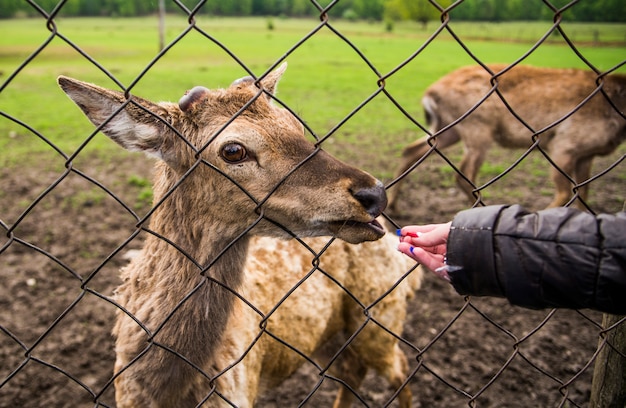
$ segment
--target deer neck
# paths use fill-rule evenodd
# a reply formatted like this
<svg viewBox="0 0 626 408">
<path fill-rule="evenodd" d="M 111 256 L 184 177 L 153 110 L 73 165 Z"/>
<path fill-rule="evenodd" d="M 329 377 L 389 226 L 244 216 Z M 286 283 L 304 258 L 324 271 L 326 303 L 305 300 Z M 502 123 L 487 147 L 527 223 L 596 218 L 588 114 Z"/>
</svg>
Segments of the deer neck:
<svg viewBox="0 0 626 408">
<path fill-rule="evenodd" d="M 213 360 L 213 354 L 218 348 L 236 296 L 230 291 L 237 291 L 240 285 L 249 241 L 247 236 L 237 240 L 239 232 L 210 214 L 200 214 L 190 201 L 185 187 L 181 186 L 160 203 L 152 215 L 149 229 L 154 233 L 147 236 L 141 258 L 136 260 L 130 271 L 122 290 L 122 297 L 127 297 L 129 309 L 140 319 L 153 334 L 153 341 L 174 352 L 170 352 L 160 347 L 151 346 L 154 356 L 139 360 L 133 367 L 135 371 L 134 377 L 143 384 L 141 388 L 149 391 L 159 407 L 175 404 L 186 398 L 193 398 L 193 387 L 202 376 L 193 366 L 208 370 Z M 146 347 L 146 336 L 128 336 L 118 329 L 118 336 L 127 336 L 137 342 L 130 347 L 132 355 Z M 157 203 L 165 192 L 155 184 L 155 199 Z M 223 211 L 225 203 L 217 203 L 214 208 Z M 175 354 L 183 355 L 189 362 L 185 361 Z M 135 331 L 142 332 L 139 327 L 135 325 Z M 215 373 L 205 372 L 210 376 Z"/>
</svg>

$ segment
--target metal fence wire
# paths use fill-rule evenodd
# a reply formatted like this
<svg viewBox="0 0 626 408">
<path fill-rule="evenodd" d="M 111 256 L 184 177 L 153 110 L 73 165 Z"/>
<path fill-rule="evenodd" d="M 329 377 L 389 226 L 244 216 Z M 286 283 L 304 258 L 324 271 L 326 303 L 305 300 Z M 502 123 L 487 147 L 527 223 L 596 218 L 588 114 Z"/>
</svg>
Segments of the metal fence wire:
<svg viewBox="0 0 626 408">
<path fill-rule="evenodd" d="M 128 174 L 149 174 L 152 163 L 134 154 L 105 159 L 89 152 L 99 130 L 94 127 L 77 149 L 69 154 L 48 137 L 46 126 L 2 109 L 1 120 L 22 129 L 0 138 L 33 137 L 45 145 L 46 153 L 24 163 L 10 163 L 3 168 L 0 184 L 0 400 L 0 407 L 79 406 L 116 407 L 114 384 L 127 374 L 137 376 L 138 385 L 146 378 L 162 378 L 155 396 L 175 387 L 179 395 L 166 406 L 245 406 L 246 394 L 228 394 L 228 386 L 254 394 L 259 386 L 256 406 L 331 406 L 339 390 L 356 406 L 399 406 L 405 389 L 412 391 L 410 405 L 428 407 L 475 406 L 589 406 L 594 366 L 604 352 L 617 354 L 617 362 L 624 367 L 626 357 L 615 339 L 626 323 L 588 310 L 524 310 L 499 299 L 459 297 L 446 283 L 426 274 L 420 288 L 406 296 L 405 292 L 420 271 L 410 265 L 372 296 L 360 294 L 357 289 L 377 282 L 351 283 L 341 274 L 350 269 L 350 257 L 363 257 L 358 247 L 339 250 L 339 272 L 333 268 L 333 248 L 342 246 L 337 239 L 324 238 L 327 245 L 316 246 L 307 241 L 260 241 L 251 269 L 272 270 L 274 276 L 264 275 L 253 291 L 229 286 L 211 274 L 219 259 L 206 263 L 149 226 L 159 208 L 198 168 L 211 165 L 200 155 L 205 147 L 195 147 L 197 160 L 164 199 L 144 213 L 136 209 L 138 198 L 150 188 L 145 178 Z M 198 23 L 196 15 L 206 2 L 201 0 L 192 10 L 177 0 L 171 2 L 188 16 L 188 26 L 151 59 L 130 84 L 117 79 L 115 67 L 102 64 L 80 45 L 81 39 L 67 36 L 60 28 L 60 14 L 69 2 L 61 1 L 49 12 L 35 1 L 27 0 L 50 35 L 15 70 L 2 72 L 0 101 L 11 92 L 21 92 L 18 83 L 29 69 L 39 69 L 40 56 L 55 42 L 82 56 L 85 64 L 102 72 L 118 85 L 127 105 L 136 104 L 134 89 L 157 64 L 189 35 L 200 35 L 206 43 L 215 44 L 255 80 L 262 81 L 285 60 L 298 60 L 298 49 L 321 32 L 331 33 L 345 43 L 376 76 L 376 91 L 362 101 L 326 134 L 308 128 L 319 147 L 332 149 L 347 122 L 359 120 L 356 114 L 380 95 L 413 123 L 415 136 L 429 131 L 425 121 L 412 115 L 385 85 L 429 48 L 440 35 L 450 35 L 477 64 L 486 68 L 467 40 L 457 34 L 449 11 L 463 2 L 444 8 L 433 2 L 441 17 L 427 40 L 416 44 L 414 54 L 386 73 L 338 27 L 333 9 L 339 1 L 323 6 L 312 0 L 320 21 L 298 41 L 290 45 L 260 74 L 221 41 L 220 36 Z M 507 182 L 524 189 L 508 199 L 534 203 L 542 186 L 528 187 L 522 169 L 532 152 L 546 168 L 557 168 L 568 176 L 574 196 L 566 205 L 579 203 L 592 212 L 605 211 L 624 201 L 624 149 L 597 162 L 592 178 L 575 181 L 538 143 L 542 130 L 532 129 L 528 151 L 490 176 L 488 182 L 472 184 L 473 204 L 448 184 L 451 173 L 473 182 L 457 165 L 459 150 L 440 149 L 433 133 L 427 153 L 395 178 L 387 176 L 387 189 L 402 181 L 406 196 L 400 196 L 398 214 L 386 213 L 389 223 L 397 226 L 425 221 L 409 217 L 416 205 L 432 207 L 431 221 L 441 221 L 461 209 L 495 202 L 488 195 L 493 184 Z M 114 293 L 121 281 L 118 270 L 136 256 L 146 239 L 157 239 L 185 256 L 200 278 L 196 287 L 188 287 L 157 327 L 146 324 L 140 315 L 123 307 Z M 211 293 L 234 301 L 228 322 L 230 337 L 194 344 L 189 354 L 158 336 L 168 330 L 191 342 L 204 313 L 189 307 L 205 288 L 220 286 Z M 545 0 L 542 4 L 554 14 L 552 26 L 511 66 L 522 62 L 556 33 L 595 76 L 599 94 L 606 76 L 621 67 L 626 60 L 606 71 L 599 70 L 579 50 L 562 23 L 562 13 L 577 2 L 560 9 Z M 116 317 L 125 315 L 144 345 L 129 361 L 115 361 L 116 349 L 112 331 Z M 399 381 L 380 381 L 391 374 L 374 370 L 377 352 L 392 355 L 388 343 L 408 358 Z M 303 272 L 266 308 L 257 302 L 301 259 Z M 393 268 L 381 257 L 367 256 L 361 278 L 383 276 Z M 323 347 L 304 346 L 315 334 L 319 320 L 330 326 L 340 324 L 345 329 L 330 338 L 322 333 Z M 298 294 L 305 293 L 310 310 L 322 310 L 313 323 L 289 308 Z M 152 358 L 166 360 L 158 374 L 132 369 Z M 292 359 L 299 368 L 274 385 L 281 373 L 264 371 L 263 367 L 286 367 Z M 173 278 L 154 304 L 180 293 Z M 406 299 L 406 306 L 386 317 L 383 309 Z M 244 236 L 266 218 L 260 201 L 258 220 L 245 228 Z M 216 354 L 210 348 L 220 347 L 213 363 L 201 366 L 202 355 Z M 149 406 L 149 397 L 136 393 L 136 406 Z M 373 338 L 384 342 L 379 349 L 362 347 Z M 399 162 L 400 150 L 387 163 L 397 162 L 386 171 L 391 175 Z M 241 237 L 226 245 L 225 253 L 236 250 Z M 282 316 L 293 316 L 280 327 L 272 324 Z M 591 185 L 590 195 L 582 198 L 578 190 Z M 446 197 L 435 197 L 427 190 L 434 188 Z M 186 138 L 183 129 L 171 129 L 180 138 Z M 296 114 L 297 108 L 274 100 Z M 254 366 L 263 374 L 255 383 L 255 373 Z M 131 396 L 136 390 L 129 386 L 123 392 Z M 496 74 L 490 80 L 498 94 Z M 422 185 L 427 178 L 434 180 L 427 189 Z M 264 97 L 267 91 L 260 88 L 256 98 Z M 370 355 L 358 355 L 359 350 L 372 350 Z M 365 377 L 360 386 L 353 378 Z M 308 117 L 297 118 L 306 126 Z M 254 354 L 263 347 L 266 355 Z M 191 392 L 197 399 L 182 397 Z M 133 186 L 128 192 L 120 184 Z"/>
</svg>

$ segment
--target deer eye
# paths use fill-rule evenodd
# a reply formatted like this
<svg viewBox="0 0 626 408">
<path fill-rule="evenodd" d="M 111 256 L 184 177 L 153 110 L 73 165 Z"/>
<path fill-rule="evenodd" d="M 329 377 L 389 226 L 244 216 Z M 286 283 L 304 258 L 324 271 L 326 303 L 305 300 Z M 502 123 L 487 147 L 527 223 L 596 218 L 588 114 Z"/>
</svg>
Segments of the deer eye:
<svg viewBox="0 0 626 408">
<path fill-rule="evenodd" d="M 222 147 L 221 152 L 221 157 L 226 161 L 232 163 L 236 163 L 241 162 L 248 158 L 247 150 L 241 144 L 235 143 L 228 143 Z"/>
</svg>

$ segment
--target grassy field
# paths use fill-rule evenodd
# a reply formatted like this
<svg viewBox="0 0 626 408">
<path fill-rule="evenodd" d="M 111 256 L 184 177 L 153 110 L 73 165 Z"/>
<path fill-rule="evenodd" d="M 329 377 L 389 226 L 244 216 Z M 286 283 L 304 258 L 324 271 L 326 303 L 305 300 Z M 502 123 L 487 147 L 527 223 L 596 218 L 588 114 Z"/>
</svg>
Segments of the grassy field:
<svg viewBox="0 0 626 408">
<path fill-rule="evenodd" d="M 318 137 L 323 137 L 355 109 L 361 102 L 379 91 L 378 75 L 387 75 L 424 45 L 439 25 L 432 21 L 425 30 L 413 22 L 396 23 L 392 32 L 387 32 L 382 23 L 336 21 L 332 23 L 368 60 L 376 72 L 341 38 L 325 26 L 293 51 L 293 46 L 319 26 L 319 21 L 257 18 L 200 18 L 197 26 L 229 49 L 255 74 L 259 75 L 288 53 L 289 70 L 281 83 L 279 97 L 301 115 Z M 19 163 L 42 152 L 55 154 L 50 146 L 26 128 L 7 119 L 7 115 L 25 123 L 70 156 L 86 141 L 94 129 L 56 85 L 56 76 L 63 74 L 112 88 L 120 88 L 99 69 L 59 37 L 55 37 L 24 67 L 23 62 L 52 36 L 43 19 L 3 20 L 0 25 L 0 122 L 0 166 Z M 56 19 L 57 31 L 94 59 L 126 86 L 137 81 L 131 93 L 157 100 L 178 100 L 185 90 L 199 84 L 209 87 L 225 87 L 234 79 L 247 75 L 246 71 L 222 48 L 201 33 L 193 30 L 174 46 L 145 73 L 144 68 L 157 56 L 157 18 L 123 19 Z M 341 147 L 359 144 L 359 148 L 344 154 L 398 154 L 402 146 L 419 135 L 419 129 L 396 108 L 383 93 L 379 93 L 330 139 Z M 422 121 L 420 98 L 423 91 L 430 83 L 451 70 L 475 62 L 448 33 L 443 32 L 409 63 L 385 80 L 385 88 L 414 119 Z M 451 26 L 475 56 L 485 62 L 512 62 L 523 56 L 552 25 L 548 22 L 519 23 L 455 23 Z M 626 54 L 626 25 L 564 24 L 563 28 L 579 47 L 579 51 L 598 69 L 608 69 L 620 63 Z M 524 61 L 541 66 L 586 67 L 557 34 L 552 36 Z M 98 134 L 84 149 L 104 156 L 120 152 L 104 137 Z M 172 41 L 187 28 L 186 19 L 170 16 L 167 20 L 167 41 Z M 8 82 L 10 76 L 19 70 L 18 74 Z"/>
</svg>

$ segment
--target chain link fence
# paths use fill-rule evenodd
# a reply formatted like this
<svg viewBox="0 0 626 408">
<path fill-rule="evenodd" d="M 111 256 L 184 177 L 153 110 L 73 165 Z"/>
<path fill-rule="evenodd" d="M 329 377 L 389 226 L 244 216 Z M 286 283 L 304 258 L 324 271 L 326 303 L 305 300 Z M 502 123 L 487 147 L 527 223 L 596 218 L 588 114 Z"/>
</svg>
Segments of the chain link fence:
<svg viewBox="0 0 626 408">
<path fill-rule="evenodd" d="M 115 341 L 111 333 L 120 306 L 113 293 L 121 283 L 118 270 L 128 264 L 150 235 L 160 237 L 147 225 L 152 214 L 149 175 L 152 162 L 124 153 L 107 158 L 98 153 L 98 131 L 93 129 L 72 153 L 47 136 L 50 123 L 61 127 L 66 114 L 59 110 L 57 119 L 36 117 L 37 104 L 48 100 L 22 81 L 33 70 L 45 69 L 46 54 L 54 44 L 63 44 L 63 52 L 80 54 L 84 67 L 67 67 L 67 71 L 95 70 L 111 79 L 129 100 L 169 53 L 176 52 L 189 36 L 197 36 L 256 79 L 264 77 L 287 59 L 291 63 L 305 57 L 298 50 L 324 32 L 337 37 L 373 75 L 374 90 L 325 133 L 307 125 L 309 116 L 299 118 L 321 147 L 358 166 L 367 169 L 370 160 L 384 160 L 386 168 L 379 168 L 388 189 L 403 182 L 404 194 L 398 198 L 397 212 L 386 214 L 388 221 L 396 226 L 445 220 L 461 209 L 503 201 L 524 203 L 537 209 L 548 204 L 554 189 L 542 193 L 543 186 L 530 186 L 534 167 L 560 168 L 548 151 L 541 149 L 534 131 L 527 152 L 519 156 L 497 148 L 486 164 L 494 163 L 479 184 L 463 173 L 458 165 L 461 146 L 439 149 L 436 138 L 431 138 L 429 152 L 396 176 L 402 144 L 388 147 L 383 139 L 373 146 L 343 140 L 341 135 L 374 100 L 382 100 L 414 125 L 407 141 L 428 131 L 428 125 L 388 88 L 391 81 L 424 55 L 441 36 L 450 35 L 476 65 L 486 66 L 474 49 L 474 42 L 457 33 L 449 11 L 463 2 L 444 8 L 433 2 L 442 18 L 425 41 L 416 41 L 414 51 L 401 63 L 385 71 L 352 38 L 352 31 L 339 29 L 332 2 L 325 7 L 311 0 L 320 20 L 298 41 L 286 45 L 270 64 L 259 69 L 221 41 L 219 29 L 213 32 L 195 19 L 205 2 L 200 2 L 192 9 L 173 1 L 188 18 L 186 26 L 129 82 L 120 81 L 115 62 L 103 63 L 93 56 L 98 50 L 83 48 L 81 37 L 68 37 L 62 29 L 64 0 L 48 11 L 29 0 L 29 4 L 42 16 L 36 21 L 50 33 L 16 69 L 3 69 L 0 102 L 20 91 L 33 93 L 33 115 L 24 119 L 0 104 L 0 120 L 20 129 L 0 136 L 7 139 L 0 185 L 0 284 L 0 406 L 115 406 L 114 382 L 120 375 L 120 366 L 115 371 Z M 324 269 L 332 264 L 328 247 L 306 247 L 298 242 L 299 249 L 283 259 L 269 243 L 267 264 L 292 262 L 304 247 L 307 264 L 304 273 L 270 310 L 261 311 L 235 288 L 228 288 L 241 302 L 229 324 L 245 325 L 243 316 L 250 312 L 258 319 L 250 349 L 271 341 L 278 345 L 265 359 L 281 359 L 294 354 L 300 358 L 298 370 L 279 384 L 262 384 L 272 387 L 257 398 L 257 406 L 331 406 L 339 389 L 354 397 L 353 406 L 398 406 L 404 388 L 412 391 L 412 406 L 435 407 L 466 406 L 589 406 L 594 365 L 602 353 L 613 352 L 622 365 L 626 358 L 617 338 L 625 323 L 593 311 L 550 310 L 533 311 L 517 308 L 500 299 L 458 297 L 447 284 L 428 275 L 406 304 L 406 318 L 396 315 L 403 328 L 392 330 L 388 319 L 372 313 L 419 272 L 408 266 L 389 287 L 382 288 L 382 298 L 363 299 L 348 285 Z M 287 341 L 267 321 L 289 306 L 288 298 L 322 273 L 329 294 L 338 290 L 362 319 L 355 327 L 330 339 L 316 355 Z M 569 204 L 581 203 L 591 212 L 618 211 L 624 203 L 626 150 L 620 145 L 613 154 L 596 160 L 592 178 L 577 181 L 566 172 L 574 194 Z M 369 370 L 361 386 L 351 386 L 351 376 L 361 376 L 364 367 L 350 356 L 373 325 L 392 339 L 409 359 L 404 378 L 397 385 L 380 380 L 385 374 Z M 555 14 L 552 26 L 512 64 L 522 63 L 558 32 L 558 37 L 597 78 L 597 93 L 602 93 L 603 79 L 626 63 L 626 59 L 603 71 L 586 58 L 561 22 L 563 10 L 543 2 Z M 232 358 L 232 367 L 197 368 L 203 377 L 193 384 L 205 398 L 199 405 L 223 404 L 236 407 L 239 396 L 222 395 L 217 372 L 231 372 L 234 383 L 247 384 L 237 373 L 250 353 L 248 349 Z M 450 184 L 454 174 L 473 182 L 473 203 Z M 43 153 L 26 155 L 19 149 L 20 138 L 39 139 Z M 298 335 L 307 338 L 312 327 L 295 320 L 285 333 L 305 330 Z M 148 342 L 191 364 L 190 358 L 150 338 Z M 297 106 L 282 102 L 291 89 L 285 86 L 276 100 L 295 113 Z M 326 319 L 330 322 L 346 311 L 335 304 Z M 14 149 L 18 157 L 31 156 L 21 164 L 10 161 Z M 373 265 L 380 275 L 390 272 L 390 265 Z M 310 293 L 310 301 L 322 303 L 323 293 Z M 376 157 L 387 148 L 395 149 L 392 157 Z M 590 185 L 589 197 L 580 197 L 579 189 Z M 51 81 L 65 72 L 54 72 Z M 365 158 L 355 159 L 351 151 Z"/>
</svg>

